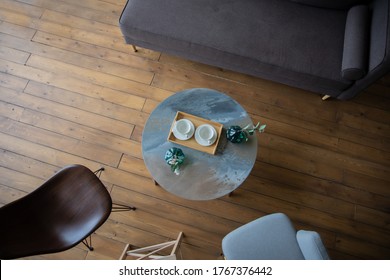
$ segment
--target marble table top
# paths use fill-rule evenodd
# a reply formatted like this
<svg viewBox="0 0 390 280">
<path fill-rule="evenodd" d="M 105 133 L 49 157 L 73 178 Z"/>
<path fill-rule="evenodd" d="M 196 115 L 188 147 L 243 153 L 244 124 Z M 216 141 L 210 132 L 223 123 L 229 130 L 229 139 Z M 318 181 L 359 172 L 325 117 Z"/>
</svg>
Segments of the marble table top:
<svg viewBox="0 0 390 280">
<path fill-rule="evenodd" d="M 232 125 L 238 125 L 242 127 L 252 123 L 250 117 L 240 104 L 227 95 L 214 90 L 202 88 L 195 88 L 179 92 L 169 97 L 159 104 L 151 114 L 144 128 L 142 139 L 142 147 L 143 157 L 147 168 L 156 182 L 167 191 L 180 197 L 191 200 L 208 200 L 218 198 L 230 193 L 241 185 L 251 172 L 257 156 L 257 140 L 256 135 L 251 136 L 248 142 L 236 144 L 227 141 L 225 134 L 228 127 Z M 167 141 L 169 130 L 178 110 L 223 124 L 224 129 L 215 155 L 202 152 Z M 181 148 L 186 157 L 184 163 L 181 167 L 179 176 L 174 174 L 164 159 L 166 151 L 172 147 Z"/>
</svg>

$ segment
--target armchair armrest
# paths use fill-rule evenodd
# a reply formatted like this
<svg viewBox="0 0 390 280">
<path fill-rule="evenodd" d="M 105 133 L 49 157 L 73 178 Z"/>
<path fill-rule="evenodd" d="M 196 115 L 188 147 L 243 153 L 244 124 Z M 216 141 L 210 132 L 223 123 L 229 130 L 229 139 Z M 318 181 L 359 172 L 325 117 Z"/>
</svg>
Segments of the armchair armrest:
<svg viewBox="0 0 390 280">
<path fill-rule="evenodd" d="M 329 260 L 329 256 L 328 255 L 325 247 L 323 244 L 319 234 L 317 232 L 313 231 L 299 230 L 297 233 L 297 240 L 301 250 L 306 260 Z"/>
</svg>

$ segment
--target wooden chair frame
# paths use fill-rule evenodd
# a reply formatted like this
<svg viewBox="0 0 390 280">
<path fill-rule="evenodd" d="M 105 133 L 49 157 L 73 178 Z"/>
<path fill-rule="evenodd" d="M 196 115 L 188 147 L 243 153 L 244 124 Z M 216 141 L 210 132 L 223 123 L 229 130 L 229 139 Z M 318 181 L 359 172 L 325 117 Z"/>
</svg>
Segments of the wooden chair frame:
<svg viewBox="0 0 390 280">
<path fill-rule="evenodd" d="M 184 234 L 180 232 L 176 240 L 174 240 L 154 245 L 140 248 L 131 250 L 129 250 L 131 247 L 130 243 L 126 245 L 120 257 L 120 260 L 125 260 L 128 256 L 132 256 L 137 258 L 137 260 L 173 260 L 177 259 L 176 257 L 176 253 L 179 248 L 181 242 Z M 157 253 L 161 251 L 170 247 L 173 247 L 169 255 L 157 255 Z"/>
</svg>

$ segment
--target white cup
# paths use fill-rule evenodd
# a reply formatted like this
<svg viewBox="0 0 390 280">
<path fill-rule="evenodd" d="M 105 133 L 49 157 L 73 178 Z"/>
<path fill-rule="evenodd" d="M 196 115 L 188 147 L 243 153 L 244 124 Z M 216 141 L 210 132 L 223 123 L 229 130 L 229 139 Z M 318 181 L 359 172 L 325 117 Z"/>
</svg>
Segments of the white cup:
<svg viewBox="0 0 390 280">
<path fill-rule="evenodd" d="M 207 125 L 203 125 L 198 128 L 198 135 L 201 141 L 202 141 L 208 144 L 211 144 L 214 136 L 215 135 L 215 131 L 213 127 L 209 125 L 205 124 Z"/>
<path fill-rule="evenodd" d="M 176 131 L 180 134 L 184 136 L 188 136 L 191 131 L 191 122 L 189 120 L 185 119 L 180 119 L 175 122 L 175 127 L 174 127 Z"/>
</svg>

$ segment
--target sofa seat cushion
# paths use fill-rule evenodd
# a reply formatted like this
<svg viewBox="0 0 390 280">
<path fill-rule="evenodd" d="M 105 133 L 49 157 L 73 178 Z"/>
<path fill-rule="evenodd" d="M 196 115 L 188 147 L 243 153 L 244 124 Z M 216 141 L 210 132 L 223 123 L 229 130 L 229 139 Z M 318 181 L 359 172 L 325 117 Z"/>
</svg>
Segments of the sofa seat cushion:
<svg viewBox="0 0 390 280">
<path fill-rule="evenodd" d="M 340 73 L 343 50 L 343 41 L 347 11 L 339 10 L 320 9 L 283 0 L 166 0 L 129 0 L 120 18 L 120 26 L 127 43 L 185 57 L 205 63 L 254 75 L 279 82 L 317 92 L 337 95 L 353 83 L 342 78 Z"/>
</svg>

